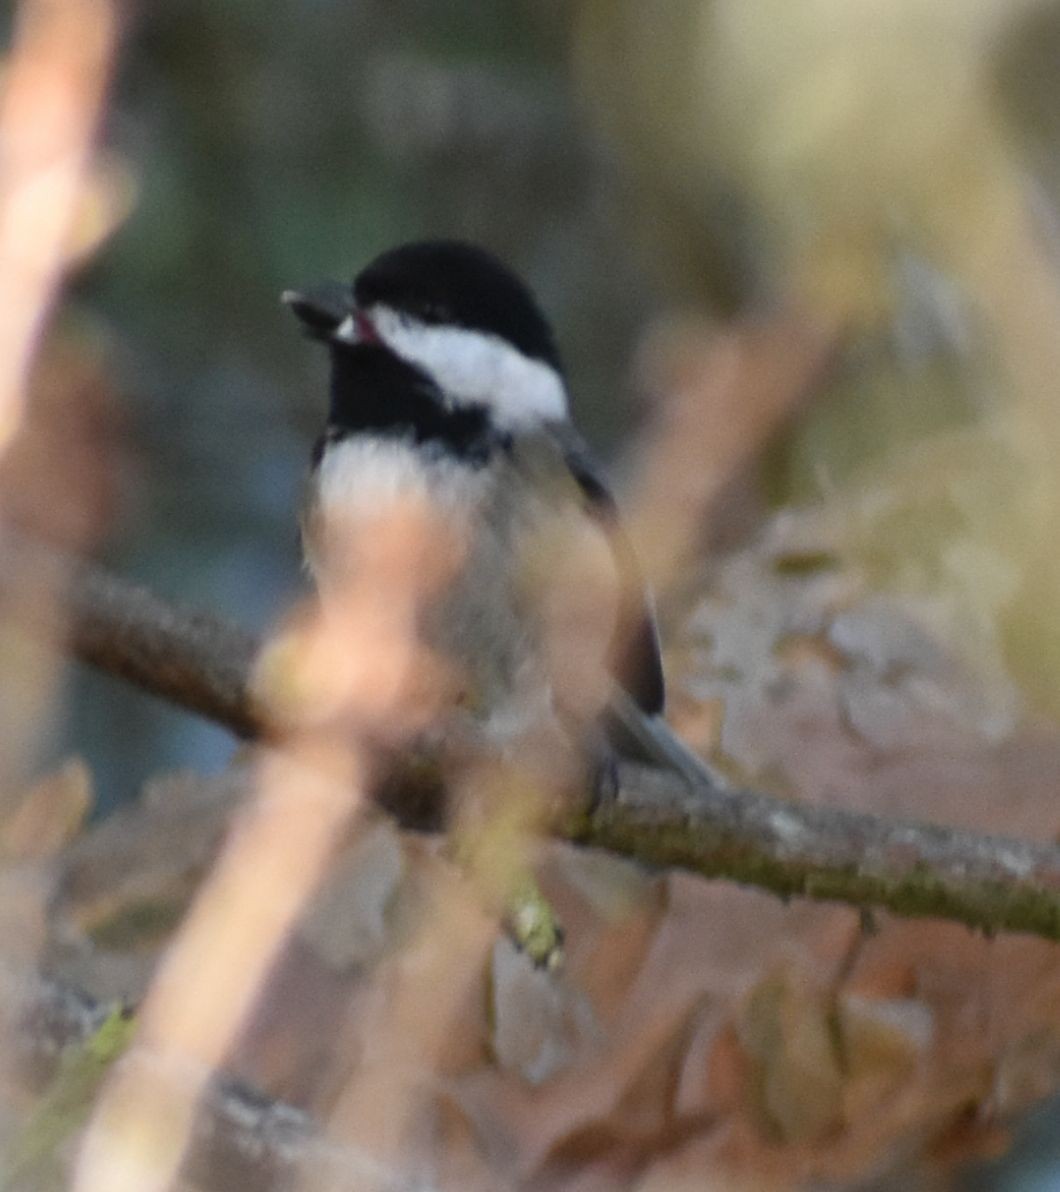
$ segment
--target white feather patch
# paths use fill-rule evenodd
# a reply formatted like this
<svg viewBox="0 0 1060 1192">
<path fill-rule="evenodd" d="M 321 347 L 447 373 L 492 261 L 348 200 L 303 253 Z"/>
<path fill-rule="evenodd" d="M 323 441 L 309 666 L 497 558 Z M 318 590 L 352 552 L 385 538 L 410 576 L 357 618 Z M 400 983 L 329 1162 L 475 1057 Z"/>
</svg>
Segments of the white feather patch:
<svg viewBox="0 0 1060 1192">
<path fill-rule="evenodd" d="M 445 455 L 425 452 L 409 441 L 356 436 L 328 445 L 314 478 L 314 491 L 305 517 L 303 538 L 306 562 L 322 593 L 346 582 L 359 557 L 358 541 L 370 541 L 379 531 L 390 532 L 386 518 L 419 507 L 439 519 L 440 533 L 450 537 L 445 543 L 439 540 L 439 551 L 464 550 L 462 544 L 487 500 L 490 481 L 483 470 L 472 469 Z"/>
<path fill-rule="evenodd" d="M 454 512 L 476 505 L 483 495 L 488 481 L 482 472 L 443 455 L 429 456 L 407 440 L 352 436 L 328 447 L 322 458 L 317 476 L 319 507 L 325 516 L 330 512 L 347 516 L 376 515 L 395 504 L 408 499 L 422 500 L 431 508 Z"/>
<path fill-rule="evenodd" d="M 567 417 L 567 396 L 560 374 L 547 363 L 530 359 L 500 337 L 459 327 L 429 325 L 378 303 L 365 312 L 382 340 L 397 355 L 429 374 L 455 405 L 480 405 L 490 410 L 495 424 L 501 429 L 516 430 Z M 338 337 L 356 340 L 357 333 L 352 316 L 337 332 Z"/>
</svg>

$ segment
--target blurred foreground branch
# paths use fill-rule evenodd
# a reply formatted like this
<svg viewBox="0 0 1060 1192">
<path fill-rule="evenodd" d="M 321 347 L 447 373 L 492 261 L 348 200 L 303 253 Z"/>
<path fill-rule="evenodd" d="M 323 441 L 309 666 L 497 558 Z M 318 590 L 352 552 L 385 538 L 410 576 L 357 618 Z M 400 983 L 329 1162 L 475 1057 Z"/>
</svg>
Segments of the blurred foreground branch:
<svg viewBox="0 0 1060 1192">
<path fill-rule="evenodd" d="M 574 814 L 558 830 L 567 838 L 654 865 L 672 866 L 764 888 L 784 897 L 801 896 L 885 909 L 907 916 L 934 916 L 958 921 L 986 932 L 1021 931 L 1060 941 L 1060 848 L 919 823 L 892 821 L 839 809 L 804 807 L 751 791 L 722 791 L 705 782 L 692 792 L 677 778 L 625 764 L 619 770 L 620 795 L 589 813 Z M 70 624 L 67 648 L 79 658 L 228 727 L 241 737 L 269 736 L 269 729 L 248 688 L 254 643 L 245 632 L 219 620 L 176 609 L 151 594 L 89 564 L 70 562 L 53 553 L 21 546 L 18 555 L 39 555 L 44 565 L 67 572 Z M 0 573 L 8 577 L 13 569 L 8 558 Z"/>
<path fill-rule="evenodd" d="M 109 0 L 67 0 L 63 3 L 23 0 L 16 12 L 0 98 L 0 312 L 0 449 L 6 449 L 21 423 L 30 366 L 58 284 L 72 254 L 75 228 L 93 161 L 93 145 L 118 34 L 118 8 Z"/>
</svg>

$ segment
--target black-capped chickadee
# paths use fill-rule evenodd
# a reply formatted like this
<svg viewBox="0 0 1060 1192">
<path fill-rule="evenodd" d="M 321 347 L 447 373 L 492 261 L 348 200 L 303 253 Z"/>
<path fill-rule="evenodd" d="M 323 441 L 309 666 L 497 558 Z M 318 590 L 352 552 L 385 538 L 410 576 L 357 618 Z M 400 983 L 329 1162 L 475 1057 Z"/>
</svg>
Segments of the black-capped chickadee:
<svg viewBox="0 0 1060 1192">
<path fill-rule="evenodd" d="M 403 496 L 421 500 L 463 531 L 465 549 L 426 630 L 431 646 L 455 663 L 465 684 L 459 702 L 472 710 L 488 738 L 504 747 L 550 718 L 590 737 L 596 726 L 579 723 L 587 707 L 620 736 L 622 750 L 676 770 L 691 780 L 705 776 L 703 766 L 663 725 L 664 688 L 655 618 L 629 543 L 620 529 L 614 502 L 570 421 L 565 376 L 551 330 L 529 291 L 510 270 L 483 249 L 452 240 L 405 244 L 376 258 L 352 282 L 283 296 L 310 336 L 328 345 L 331 359 L 330 407 L 326 429 L 315 447 L 304 528 L 307 561 L 325 601 L 339 562 L 327 545 L 329 522 L 374 511 Z"/>
</svg>

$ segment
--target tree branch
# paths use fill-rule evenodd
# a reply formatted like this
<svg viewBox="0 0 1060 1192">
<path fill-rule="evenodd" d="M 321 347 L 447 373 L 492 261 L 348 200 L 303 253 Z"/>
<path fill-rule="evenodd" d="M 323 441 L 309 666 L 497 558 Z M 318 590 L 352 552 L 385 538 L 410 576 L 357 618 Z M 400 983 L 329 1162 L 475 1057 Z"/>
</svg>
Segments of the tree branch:
<svg viewBox="0 0 1060 1192">
<path fill-rule="evenodd" d="M 590 812 L 573 815 L 557 830 L 571 840 L 656 865 L 677 867 L 770 890 L 783 897 L 800 896 L 886 909 L 904 916 L 938 916 L 989 932 L 1012 930 L 1060 940 L 1060 848 L 938 826 L 889 820 L 853 812 L 796 805 L 752 791 L 722 791 L 704 781 L 691 791 L 683 782 L 659 772 L 624 764 L 619 771 L 619 796 Z M 222 621 L 178 609 L 90 564 L 70 564 L 69 647 L 75 656 L 194 712 L 205 715 L 244 737 L 265 735 L 268 727 L 247 688 L 255 644 L 245 632 Z"/>
<path fill-rule="evenodd" d="M 619 799 L 565 825 L 566 834 L 573 840 L 659 866 L 685 868 L 708 878 L 723 878 L 766 889 L 783 897 L 800 896 L 848 903 L 861 908 L 879 907 L 907 917 L 930 916 L 954 920 L 989 933 L 1008 929 L 1060 940 L 1060 848 L 912 821 L 891 820 L 835 808 L 816 808 L 790 803 L 750 790 L 724 792 L 702 782 L 691 792 L 661 773 L 627 768 L 621 772 Z"/>
<path fill-rule="evenodd" d="M 250 694 L 248 679 L 260 643 L 240 628 L 209 615 L 175 608 L 143 588 L 123 581 L 97 567 L 80 564 L 72 577 L 68 601 L 70 645 L 77 658 L 180 706 L 222 724 L 244 739 L 265 735 L 266 722 Z"/>
</svg>

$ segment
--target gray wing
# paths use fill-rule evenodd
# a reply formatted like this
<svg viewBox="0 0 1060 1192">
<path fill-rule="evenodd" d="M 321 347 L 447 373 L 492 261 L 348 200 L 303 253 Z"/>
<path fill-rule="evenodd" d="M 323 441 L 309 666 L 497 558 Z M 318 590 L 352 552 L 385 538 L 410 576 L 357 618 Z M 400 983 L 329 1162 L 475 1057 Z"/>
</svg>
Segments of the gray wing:
<svg viewBox="0 0 1060 1192">
<path fill-rule="evenodd" d="M 555 428 L 566 462 L 584 497 L 587 511 L 604 528 L 618 568 L 622 589 L 612 668 L 613 676 L 620 686 L 646 714 L 655 715 L 664 711 L 665 689 L 656 619 L 650 595 L 643 580 L 633 547 L 622 528 L 616 504 L 592 459 L 590 452 L 580 437 L 568 424 Z"/>
<path fill-rule="evenodd" d="M 705 783 L 717 789 L 727 789 L 727 781 L 677 737 L 662 718 L 665 691 L 656 621 L 649 592 L 644 584 L 633 548 L 622 529 L 615 504 L 584 443 L 570 427 L 557 428 L 567 464 L 587 502 L 588 511 L 605 527 L 624 584 L 623 607 L 620 611 L 618 647 L 613 673 L 619 688 L 613 692 L 605 719 L 613 742 L 625 754 L 671 770 L 682 777 L 693 791 Z"/>
</svg>

